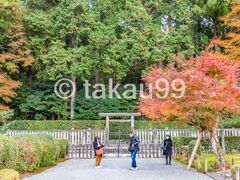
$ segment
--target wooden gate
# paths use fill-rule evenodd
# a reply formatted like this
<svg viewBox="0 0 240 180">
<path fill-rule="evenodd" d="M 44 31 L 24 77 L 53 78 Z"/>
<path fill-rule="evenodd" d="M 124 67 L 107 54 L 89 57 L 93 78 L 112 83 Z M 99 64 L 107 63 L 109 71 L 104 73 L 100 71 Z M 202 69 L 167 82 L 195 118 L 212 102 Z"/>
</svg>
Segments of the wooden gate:
<svg viewBox="0 0 240 180">
<path fill-rule="evenodd" d="M 94 152 L 92 144 L 69 144 L 68 153 L 68 158 L 73 159 L 85 159 L 94 158 Z"/>
<path fill-rule="evenodd" d="M 76 144 L 78 145 L 73 144 L 71 145 L 70 143 L 68 153 L 68 158 L 73 159 L 90 159 L 95 157 L 94 152 L 94 150 L 92 144 Z M 140 149 L 138 153 L 138 157 L 141 158 L 160 158 L 162 155 L 162 149 L 160 144 L 140 144 L 139 147 Z M 113 157 L 122 157 L 117 155 Z M 130 152 L 128 152 L 128 156 L 130 156 Z M 108 148 L 107 146 L 106 148 Z M 106 153 L 105 155 L 107 155 Z"/>
</svg>

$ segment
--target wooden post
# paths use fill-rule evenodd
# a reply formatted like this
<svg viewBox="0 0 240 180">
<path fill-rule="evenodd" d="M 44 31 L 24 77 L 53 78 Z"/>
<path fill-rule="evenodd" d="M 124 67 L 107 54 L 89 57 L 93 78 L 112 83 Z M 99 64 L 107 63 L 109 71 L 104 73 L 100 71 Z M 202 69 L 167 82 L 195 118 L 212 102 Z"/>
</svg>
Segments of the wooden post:
<svg viewBox="0 0 240 180">
<path fill-rule="evenodd" d="M 109 116 L 106 116 L 106 121 L 105 132 L 105 136 L 106 136 L 105 138 L 106 142 L 105 143 L 108 147 L 109 145 Z"/>
<path fill-rule="evenodd" d="M 131 130 L 134 130 L 134 116 L 131 116 Z"/>
<path fill-rule="evenodd" d="M 151 127 L 148 132 L 148 137 L 146 138 L 148 138 L 147 142 L 152 144 L 153 142 L 153 133 Z"/>
<path fill-rule="evenodd" d="M 92 143 L 91 140 L 91 129 L 90 127 L 87 131 L 87 139 L 86 143 Z M 100 137 L 99 136 L 99 138 L 100 138 Z"/>
<path fill-rule="evenodd" d="M 240 172 L 238 171 L 240 171 L 238 166 L 237 168 L 236 166 L 235 171 L 235 180 L 240 180 Z"/>
<path fill-rule="evenodd" d="M 69 137 L 67 137 L 69 144 L 72 144 L 71 137 L 71 130 L 68 130 L 67 135 Z"/>
<path fill-rule="evenodd" d="M 221 129 L 221 136 L 222 148 L 224 155 L 226 153 L 225 142 L 225 133 L 223 127 Z"/>
<path fill-rule="evenodd" d="M 86 129 L 84 129 L 83 132 L 83 141 L 82 139 L 83 144 L 86 144 L 88 140 L 86 139 L 88 138 Z"/>
<path fill-rule="evenodd" d="M 157 134 L 156 130 L 153 130 L 153 141 L 155 145 L 158 143 L 157 140 Z"/>
<path fill-rule="evenodd" d="M 204 158 L 204 171 L 207 175 L 208 171 L 208 161 L 206 155 Z"/>
</svg>

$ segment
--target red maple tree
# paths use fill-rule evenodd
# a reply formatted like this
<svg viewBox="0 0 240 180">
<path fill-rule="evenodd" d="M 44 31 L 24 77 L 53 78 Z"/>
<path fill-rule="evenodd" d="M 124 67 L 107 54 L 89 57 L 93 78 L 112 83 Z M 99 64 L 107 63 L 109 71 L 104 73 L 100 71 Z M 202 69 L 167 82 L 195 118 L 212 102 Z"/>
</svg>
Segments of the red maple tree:
<svg viewBox="0 0 240 180">
<path fill-rule="evenodd" d="M 10 108 L 5 104 L 9 102 L 16 96 L 15 89 L 20 87 L 21 83 L 18 81 L 12 79 L 12 75 L 19 73 L 21 67 L 27 67 L 33 63 L 32 51 L 31 51 L 24 32 L 24 25 L 23 8 L 21 4 L 17 1 L 4 1 L 0 3 L 0 7 L 3 14 L 8 14 L 4 16 L 11 16 L 11 22 L 9 22 L 10 25 L 5 31 L 1 32 L 2 37 L 0 43 L 0 84 L 0 112 Z"/>
<path fill-rule="evenodd" d="M 217 129 L 219 120 L 225 112 L 230 112 L 239 113 L 240 106 L 239 102 L 240 90 L 236 85 L 237 78 L 234 73 L 235 71 L 234 66 L 230 66 L 226 63 L 217 59 L 210 53 L 205 52 L 196 58 L 192 58 L 187 61 L 180 56 L 176 56 L 176 62 L 169 65 L 166 69 L 162 70 L 154 66 L 151 71 L 143 77 L 143 79 L 146 85 L 153 84 L 152 89 L 153 94 L 152 98 L 140 98 L 139 109 L 143 114 L 152 119 L 162 121 L 169 120 L 173 117 L 178 117 L 180 121 L 196 127 L 198 131 L 198 138 L 191 157 L 188 168 L 190 168 L 193 159 L 202 137 L 202 132 L 204 131 L 209 132 L 210 137 L 213 149 L 217 156 L 223 168 L 225 168 L 225 160 L 220 147 L 217 136 Z M 181 89 L 182 83 L 176 83 L 175 86 L 169 89 L 169 94 L 163 99 L 158 98 L 158 93 L 162 94 L 161 90 L 154 85 L 160 78 L 165 78 L 170 84 L 176 79 L 181 79 L 184 83 L 186 88 L 184 96 L 181 98 L 176 98 L 172 95 L 179 93 L 175 90 Z M 164 83 L 160 84 L 163 89 Z"/>
</svg>

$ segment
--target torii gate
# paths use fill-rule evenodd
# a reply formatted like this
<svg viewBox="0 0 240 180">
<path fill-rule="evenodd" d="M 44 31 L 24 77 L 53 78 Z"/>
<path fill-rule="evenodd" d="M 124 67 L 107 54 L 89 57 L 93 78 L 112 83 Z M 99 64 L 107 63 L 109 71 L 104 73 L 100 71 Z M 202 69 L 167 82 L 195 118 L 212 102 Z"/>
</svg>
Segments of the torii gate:
<svg viewBox="0 0 240 180">
<path fill-rule="evenodd" d="M 134 130 L 134 121 L 135 116 L 141 116 L 141 113 L 137 112 L 138 113 L 99 113 L 100 118 L 101 117 L 105 117 L 106 118 L 105 131 L 105 144 L 108 145 L 109 145 L 109 122 L 131 122 L 131 130 Z M 130 119 L 110 119 L 110 117 L 130 117 Z"/>
</svg>

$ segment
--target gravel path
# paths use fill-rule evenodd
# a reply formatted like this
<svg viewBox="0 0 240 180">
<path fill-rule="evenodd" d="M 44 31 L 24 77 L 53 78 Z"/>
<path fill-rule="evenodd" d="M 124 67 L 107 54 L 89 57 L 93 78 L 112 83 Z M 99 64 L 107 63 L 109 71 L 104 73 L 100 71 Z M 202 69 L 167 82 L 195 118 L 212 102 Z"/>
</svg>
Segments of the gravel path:
<svg viewBox="0 0 240 180">
<path fill-rule="evenodd" d="M 100 169 L 95 169 L 93 165 L 94 161 L 87 159 L 74 159 L 68 160 L 62 163 L 39 174 L 34 175 L 30 177 L 25 177 L 24 180 L 97 180 L 158 180 L 209 180 L 212 179 L 203 174 L 199 173 L 194 170 L 186 170 L 186 166 L 174 162 L 171 166 L 164 164 L 164 159 L 137 159 L 138 164 L 139 168 L 137 171 L 131 171 L 128 169 L 130 161 L 130 158 L 120 158 L 118 159 L 103 159 L 102 163 L 103 167 Z"/>
</svg>

